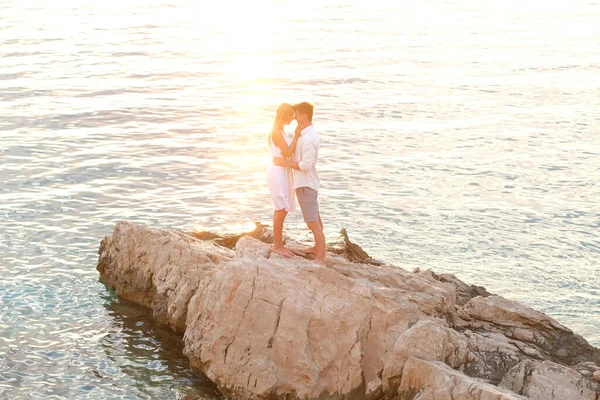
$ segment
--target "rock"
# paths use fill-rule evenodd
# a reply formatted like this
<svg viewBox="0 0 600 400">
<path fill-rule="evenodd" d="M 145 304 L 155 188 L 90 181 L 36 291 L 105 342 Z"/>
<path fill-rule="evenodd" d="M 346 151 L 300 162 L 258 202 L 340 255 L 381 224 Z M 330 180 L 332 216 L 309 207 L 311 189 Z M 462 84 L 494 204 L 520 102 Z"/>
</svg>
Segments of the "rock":
<svg viewBox="0 0 600 400">
<path fill-rule="evenodd" d="M 516 400 L 525 398 L 505 389 L 494 386 L 468 376 L 451 368 L 442 362 L 426 361 L 412 356 L 406 361 L 402 378 L 398 391 L 398 399 L 423 400 L 452 400 L 456 399 L 465 400 Z"/>
<path fill-rule="evenodd" d="M 328 253 L 327 266 L 318 266 L 301 257 L 286 259 L 270 251 L 262 233 L 236 238 L 234 250 L 218 244 L 219 236 L 203 234 L 203 241 L 187 233 L 118 222 L 113 233 L 100 242 L 98 269 L 104 281 L 122 297 L 148 307 L 157 320 L 183 333 L 184 351 L 193 367 L 202 371 L 231 399 L 375 399 L 396 397 L 400 387 L 405 394 L 418 389 L 411 398 L 426 399 L 432 389 L 441 398 L 462 392 L 466 385 L 473 385 L 474 391 L 466 399 L 513 399 L 516 395 L 490 385 L 502 381 L 511 386 L 518 372 L 505 376 L 526 361 L 550 360 L 561 365 L 563 377 L 576 374 L 593 383 L 591 366 L 599 364 L 600 351 L 554 320 L 527 307 L 465 284 L 451 275 L 437 275 L 429 271 L 409 272 L 388 264 L 375 265 L 348 261 L 342 254 Z M 451 380 L 454 390 L 444 386 L 435 391 L 442 375 Z M 417 368 L 428 373 L 420 381 L 412 369 Z M 589 371 L 586 379 L 577 369 Z"/>
<path fill-rule="evenodd" d="M 333 253 L 342 255 L 347 260 L 352 262 L 376 265 L 381 265 L 382 263 L 372 258 L 358 245 L 350 241 L 346 228 L 342 228 L 340 232 L 341 238 L 338 243 L 334 243 L 328 246 L 327 250 Z"/>
<path fill-rule="evenodd" d="M 574 369 L 570 368 L 548 361 L 542 361 L 524 360 L 509 371 L 501 381 L 500 386 L 507 388 L 517 393 L 528 397 L 533 400 L 577 400 L 575 399 L 597 400 L 600 396 L 600 385 L 589 377 L 586 377 Z"/>
<path fill-rule="evenodd" d="M 593 373 L 593 379 L 598 382 L 600 382 L 600 370 L 598 370 Z"/>
<path fill-rule="evenodd" d="M 600 370 L 600 366 L 599 366 L 592 362 L 581 362 L 571 366 L 574 369 L 582 375 L 587 377 L 592 379 L 595 372 Z"/>
<path fill-rule="evenodd" d="M 443 321 L 424 319 L 403 332 L 398 338 L 391 352 L 385 361 L 382 374 L 383 378 L 383 389 L 391 398 L 392 392 L 400 383 L 405 364 L 409 358 L 414 357 L 428 361 L 443 361 L 454 368 L 460 368 L 467 358 L 467 338 L 448 328 Z"/>
<path fill-rule="evenodd" d="M 381 353 L 393 345 L 395 337 L 411 323 L 416 322 L 422 314 L 416 305 L 406 300 L 392 302 L 382 297 L 377 299 L 365 285 L 331 269 L 319 267 L 306 260 L 298 259 L 296 265 L 286 264 L 283 259 L 263 259 L 259 262 L 253 262 L 258 251 L 251 252 L 248 257 L 244 258 L 250 248 L 265 248 L 251 238 L 245 237 L 238 242 L 238 248 L 244 253 L 222 268 L 208 273 L 189 304 L 189 314 L 201 318 L 188 318 L 188 327 L 184 337 L 185 353 L 190 359 L 191 364 L 203 370 L 207 376 L 217 382 L 228 396 L 243 398 L 285 397 L 287 393 L 293 393 L 299 398 L 322 398 L 327 394 L 338 393 L 343 396 L 352 396 L 359 392 L 365 397 L 365 387 L 373 394 L 380 390 Z"/>
<path fill-rule="evenodd" d="M 232 251 L 205 241 L 196 240 L 191 236 L 182 232 L 160 229 L 151 229 L 145 226 L 120 221 L 115 227 L 113 234 L 102 240 L 99 252 L 100 257 L 97 268 L 105 282 L 112 288 L 116 289 L 119 297 L 135 302 L 149 308 L 157 320 L 170 326 L 177 331 L 183 332 L 186 328 L 187 306 L 192 295 L 196 293 L 200 279 L 204 272 L 230 260 L 236 254 Z"/>
<path fill-rule="evenodd" d="M 553 328 L 561 331 L 571 333 L 569 329 L 560 324 L 555 320 L 520 303 L 497 296 L 490 296 L 486 297 L 475 297 L 465 304 L 461 311 L 462 317 L 467 320 L 476 319 L 483 321 L 490 321 L 497 325 L 526 329 L 532 326 L 539 326 L 545 328 Z"/>
<path fill-rule="evenodd" d="M 430 275 L 432 277 L 440 282 L 449 283 L 455 287 L 456 293 L 456 304 L 463 307 L 468 301 L 477 296 L 487 297 L 491 295 L 484 287 L 473 285 L 469 285 L 459 280 L 456 276 L 449 274 L 437 274 L 432 271 L 421 272 L 420 269 L 418 272 Z"/>
<path fill-rule="evenodd" d="M 491 332 L 481 331 L 470 336 L 468 340 L 468 351 L 467 360 L 464 364 L 464 371 L 467 375 L 484 379 L 493 383 L 497 384 L 508 370 L 509 370 L 521 360 L 528 357 L 520 351 L 516 344 L 503 335 Z"/>
<path fill-rule="evenodd" d="M 255 221 L 255 227 L 253 230 L 239 234 L 220 234 L 208 231 L 196 231 L 192 232 L 192 235 L 200 240 L 211 241 L 221 246 L 231 249 L 235 249 L 237 243 L 242 236 L 249 236 L 258 239 L 264 243 L 271 244 L 273 243 L 274 239 L 272 231 L 265 225 Z"/>
<path fill-rule="evenodd" d="M 457 325 L 474 330 L 483 330 L 500 334 L 511 340 L 527 358 L 541 358 L 548 359 L 556 363 L 569 365 L 584 361 L 590 361 L 600 365 L 600 351 L 587 343 L 581 336 L 575 334 L 552 318 L 517 302 L 497 296 L 476 297 L 468 301 L 458 312 L 460 319 Z"/>
</svg>

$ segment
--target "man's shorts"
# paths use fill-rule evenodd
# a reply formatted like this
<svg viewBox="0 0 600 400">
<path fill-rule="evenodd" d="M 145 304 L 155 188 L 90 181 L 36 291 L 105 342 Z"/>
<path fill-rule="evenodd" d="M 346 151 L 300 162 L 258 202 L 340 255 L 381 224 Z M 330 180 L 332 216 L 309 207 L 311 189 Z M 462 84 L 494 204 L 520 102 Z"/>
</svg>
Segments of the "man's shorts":
<svg viewBox="0 0 600 400">
<path fill-rule="evenodd" d="M 319 217 L 318 195 L 318 191 L 306 186 L 304 187 L 296 188 L 296 194 L 303 216 L 304 220 L 306 223 L 318 221 Z"/>
</svg>

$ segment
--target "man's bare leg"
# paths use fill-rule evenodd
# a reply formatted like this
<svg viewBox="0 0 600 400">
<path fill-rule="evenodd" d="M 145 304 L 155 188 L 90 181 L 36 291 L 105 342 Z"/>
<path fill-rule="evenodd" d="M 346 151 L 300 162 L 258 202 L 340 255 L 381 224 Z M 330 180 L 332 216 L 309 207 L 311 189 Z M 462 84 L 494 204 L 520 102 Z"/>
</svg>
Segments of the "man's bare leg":
<svg viewBox="0 0 600 400">
<path fill-rule="evenodd" d="M 305 249 L 304 252 L 307 254 L 317 254 L 316 246 L 312 246 L 310 247 Z M 319 214 L 318 218 L 318 222 L 321 228 L 322 231 L 323 229 L 323 225 L 320 214 Z"/>
<path fill-rule="evenodd" d="M 324 233 L 322 228 L 318 221 L 308 222 L 307 224 L 309 228 L 313 234 L 315 242 L 315 252 L 316 258 L 314 262 L 324 266 L 325 262 L 325 246 L 326 246 Z"/>
</svg>

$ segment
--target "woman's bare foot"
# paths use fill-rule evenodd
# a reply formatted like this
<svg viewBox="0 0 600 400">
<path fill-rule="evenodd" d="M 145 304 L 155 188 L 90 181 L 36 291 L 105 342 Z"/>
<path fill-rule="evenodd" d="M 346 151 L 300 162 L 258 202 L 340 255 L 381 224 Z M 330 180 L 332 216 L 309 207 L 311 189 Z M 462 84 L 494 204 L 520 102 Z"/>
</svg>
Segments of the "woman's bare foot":
<svg viewBox="0 0 600 400">
<path fill-rule="evenodd" d="M 303 253 L 310 254 L 316 254 L 316 250 L 315 246 L 313 246 L 308 248 L 307 248 L 303 250 L 305 252 Z"/>
<path fill-rule="evenodd" d="M 289 252 L 285 247 L 271 247 L 271 251 L 276 253 L 286 258 L 291 258 L 292 256 Z"/>
</svg>

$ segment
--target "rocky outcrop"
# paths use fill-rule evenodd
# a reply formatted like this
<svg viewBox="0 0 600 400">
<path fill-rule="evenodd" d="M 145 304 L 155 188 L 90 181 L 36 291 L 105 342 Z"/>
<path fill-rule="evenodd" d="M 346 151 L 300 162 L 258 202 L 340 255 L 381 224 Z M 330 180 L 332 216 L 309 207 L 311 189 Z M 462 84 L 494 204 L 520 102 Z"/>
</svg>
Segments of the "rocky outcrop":
<svg viewBox="0 0 600 400">
<path fill-rule="evenodd" d="M 401 383 L 398 389 L 398 398 L 414 400 L 484 400 L 517 400 L 526 398 L 505 389 L 491 385 L 475 378 L 469 377 L 453 369 L 441 362 L 426 361 L 418 358 L 411 357 L 406 362 L 405 366 L 406 370 L 403 375 Z"/>
<path fill-rule="evenodd" d="M 148 307 L 156 319 L 183 333 L 185 351 L 193 367 L 203 371 L 229 397 L 237 399 L 388 399 L 518 399 L 521 394 L 533 399 L 543 399 L 532 376 L 551 376 L 538 367 L 545 361 L 561 367 L 561 376 L 573 383 L 568 390 L 572 400 L 590 398 L 580 388 L 585 387 L 598 395 L 594 373 L 600 362 L 600 351 L 556 321 L 521 304 L 490 294 L 480 287 L 467 285 L 451 275 L 438 275 L 430 271 L 409 272 L 395 266 L 378 263 L 367 264 L 352 262 L 340 255 L 329 253 L 326 267 L 318 266 L 301 257 L 286 259 L 270 251 L 263 231 L 259 235 L 235 237 L 235 249 L 216 244 L 222 237 L 207 235 L 200 239 L 187 233 L 118 222 L 113 233 L 102 240 L 98 268 L 104 280 L 121 297 Z M 372 261 L 352 246 L 346 245 L 347 252 Z M 300 250 L 295 243 L 287 243 L 293 249 Z"/>
<path fill-rule="evenodd" d="M 591 400 L 597 400 L 600 396 L 600 384 L 589 378 L 591 374 L 581 373 L 590 370 L 584 366 L 579 366 L 580 368 L 570 368 L 548 361 L 542 361 L 524 360 L 514 367 L 503 377 L 500 386 L 533 399 L 556 400 L 569 400 L 573 398 Z M 574 393 L 578 397 L 573 397 Z"/>
</svg>

